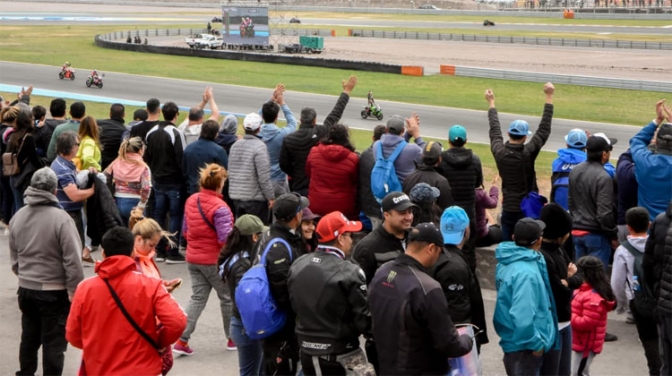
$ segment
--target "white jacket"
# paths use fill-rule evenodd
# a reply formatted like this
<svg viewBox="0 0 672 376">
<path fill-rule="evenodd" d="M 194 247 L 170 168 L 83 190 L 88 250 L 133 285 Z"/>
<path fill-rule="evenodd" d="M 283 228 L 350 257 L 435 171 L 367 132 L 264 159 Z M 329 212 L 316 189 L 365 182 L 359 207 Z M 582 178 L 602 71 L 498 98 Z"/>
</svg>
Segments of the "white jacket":
<svg viewBox="0 0 672 376">
<path fill-rule="evenodd" d="M 622 313 L 629 309 L 629 303 L 634 297 L 634 293 L 632 288 L 634 265 L 635 258 L 628 249 L 621 245 L 615 251 L 612 269 L 611 280 L 611 286 L 617 301 L 617 312 Z M 627 236 L 629 243 L 637 250 L 643 253 L 648 236 L 644 237 L 637 237 Z M 644 281 L 637 281 L 641 284 Z"/>
</svg>

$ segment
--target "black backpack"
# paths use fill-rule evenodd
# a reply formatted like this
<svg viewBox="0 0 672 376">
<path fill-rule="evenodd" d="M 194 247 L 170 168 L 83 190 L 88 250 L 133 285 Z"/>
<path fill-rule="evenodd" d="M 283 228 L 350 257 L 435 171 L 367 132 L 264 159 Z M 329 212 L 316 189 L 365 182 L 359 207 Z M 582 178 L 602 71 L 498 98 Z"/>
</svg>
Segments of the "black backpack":
<svg viewBox="0 0 672 376">
<path fill-rule="evenodd" d="M 656 309 L 657 303 L 653 293 L 646 282 L 642 263 L 644 254 L 636 249 L 627 240 L 620 245 L 625 247 L 635 258 L 633 266 L 633 283 L 630 287 L 633 292 L 634 297 L 633 301 L 636 308 L 640 315 L 650 318 L 654 318 L 654 310 Z"/>
</svg>

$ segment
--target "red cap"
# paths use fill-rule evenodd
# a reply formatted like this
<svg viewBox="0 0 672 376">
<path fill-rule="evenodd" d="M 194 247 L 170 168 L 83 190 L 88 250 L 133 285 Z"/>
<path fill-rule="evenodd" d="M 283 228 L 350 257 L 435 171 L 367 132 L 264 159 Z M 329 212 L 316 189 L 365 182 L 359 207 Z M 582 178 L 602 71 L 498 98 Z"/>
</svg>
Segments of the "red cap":
<svg viewBox="0 0 672 376">
<path fill-rule="evenodd" d="M 328 214 L 321 218 L 317 226 L 316 230 L 319 242 L 329 242 L 335 239 L 340 235 L 347 232 L 359 232 L 362 228 L 362 223 L 357 221 L 349 221 L 345 215 L 338 211 L 336 211 Z"/>
</svg>

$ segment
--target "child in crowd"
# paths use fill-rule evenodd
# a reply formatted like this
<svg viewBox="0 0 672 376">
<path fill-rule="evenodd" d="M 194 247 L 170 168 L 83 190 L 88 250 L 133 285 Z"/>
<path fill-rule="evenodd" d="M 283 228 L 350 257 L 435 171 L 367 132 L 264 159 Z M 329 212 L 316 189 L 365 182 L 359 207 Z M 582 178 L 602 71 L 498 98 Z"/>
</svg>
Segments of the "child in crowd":
<svg viewBox="0 0 672 376">
<path fill-rule="evenodd" d="M 639 288 L 646 288 L 645 281 L 634 281 L 637 258 L 641 266 L 646 243 L 649 236 L 647 232 L 650 226 L 650 216 L 648 210 L 642 207 L 633 207 L 626 211 L 625 217 L 628 233 L 627 240 L 616 249 L 612 268 L 611 281 L 611 286 L 617 301 L 617 311 L 619 315 L 629 309 L 634 317 L 639 339 L 644 349 L 650 375 L 660 375 L 661 363 L 659 351 L 657 324 L 652 312 L 646 312 L 635 305 L 635 290 Z"/>
<path fill-rule="evenodd" d="M 578 270 L 584 278 L 584 282 L 574 296 L 572 303 L 572 311 L 571 324 L 573 336 L 572 345 L 573 354 L 572 359 L 572 376 L 590 376 L 589 367 L 597 354 L 601 353 L 605 339 L 607 323 L 607 315 L 615 306 L 615 297 L 603 264 L 599 259 L 593 256 L 585 256 L 577 261 Z"/>
<path fill-rule="evenodd" d="M 253 215 L 245 214 L 237 219 L 225 245 L 222 249 L 217 261 L 220 275 L 229 288 L 231 294 L 232 306 L 230 329 L 230 334 L 238 350 L 238 356 L 239 372 L 241 376 L 251 376 L 260 374 L 263 359 L 261 341 L 250 339 L 245 332 L 241 318 L 235 302 L 235 292 L 238 284 L 247 270 L 251 268 L 252 260 L 256 257 L 253 253 L 254 244 L 259 240 L 261 233 L 267 229 L 259 218 Z"/>
</svg>

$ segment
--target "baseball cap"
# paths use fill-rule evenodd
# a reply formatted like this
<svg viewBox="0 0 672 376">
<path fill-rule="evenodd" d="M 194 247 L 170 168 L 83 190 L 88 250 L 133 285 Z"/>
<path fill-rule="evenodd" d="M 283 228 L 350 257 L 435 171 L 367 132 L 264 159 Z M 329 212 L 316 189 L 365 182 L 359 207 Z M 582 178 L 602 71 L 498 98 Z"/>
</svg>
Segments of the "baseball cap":
<svg viewBox="0 0 672 376">
<path fill-rule="evenodd" d="M 603 133 L 598 133 L 588 138 L 586 148 L 587 151 L 610 151 L 613 149 L 613 145 L 618 141 L 613 138 L 609 138 Z"/>
<path fill-rule="evenodd" d="M 572 148 L 582 149 L 586 148 L 587 142 L 588 137 L 585 131 L 581 129 L 576 128 L 569 131 L 569 133 L 565 136 L 565 140 L 567 145 Z"/>
<path fill-rule="evenodd" d="M 469 226 L 470 222 L 468 215 L 461 207 L 456 206 L 452 206 L 445 209 L 440 220 L 440 226 L 444 244 L 449 244 L 456 245 L 461 243 L 464 237 L 466 230 Z"/>
<path fill-rule="evenodd" d="M 516 245 L 523 246 L 530 246 L 536 243 L 537 240 L 541 237 L 546 226 L 544 222 L 527 217 L 521 219 L 516 223 L 513 234 Z"/>
<path fill-rule="evenodd" d="M 256 130 L 260 128 L 263 122 L 262 118 L 261 117 L 258 113 L 250 113 L 244 118 L 243 125 L 246 130 L 250 130 L 252 131 Z"/>
<path fill-rule="evenodd" d="M 601 133 L 596 133 L 592 136 L 600 137 L 607 141 L 609 144 L 609 145 L 613 146 L 613 145 L 617 144 L 618 140 L 615 138 L 613 138 L 607 137 L 605 133 L 599 132 Z"/>
<path fill-rule="evenodd" d="M 276 198 L 273 208 L 273 213 L 276 219 L 283 220 L 288 220 L 292 218 L 304 209 L 308 207 L 310 203 L 308 199 L 296 193 L 287 193 L 289 194 L 284 194 Z"/>
<path fill-rule="evenodd" d="M 418 183 L 411 189 L 410 194 L 411 201 L 415 203 L 430 203 L 437 199 L 440 195 L 439 188 L 433 187 L 426 183 Z"/>
<path fill-rule="evenodd" d="M 543 232 L 544 238 L 551 239 L 556 239 L 564 236 L 572 230 L 572 218 L 566 210 L 557 204 L 551 203 L 543 207 L 540 213 L 540 220 L 547 226 Z"/>
<path fill-rule="evenodd" d="M 660 125 L 658 129 L 657 138 L 667 140 L 672 140 L 672 123 L 664 123 Z"/>
<path fill-rule="evenodd" d="M 246 214 L 241 216 L 235 221 L 235 225 L 239 230 L 241 234 L 246 236 L 256 234 L 264 231 L 268 229 L 262 222 L 258 217 L 250 214 Z"/>
<path fill-rule="evenodd" d="M 438 246 L 443 248 L 443 238 L 439 229 L 432 223 L 420 223 L 415 227 L 410 230 L 408 237 L 408 243 L 417 242 L 427 242 Z"/>
<path fill-rule="evenodd" d="M 401 116 L 399 115 L 392 115 L 388 120 L 386 126 L 388 132 L 391 131 L 395 134 L 401 134 L 403 131 L 405 127 L 406 123 L 405 119 Z"/>
<path fill-rule="evenodd" d="M 510 123 L 509 129 L 508 132 L 510 135 L 521 136 L 527 136 L 532 134 L 533 133 L 529 131 L 529 125 L 526 121 L 522 120 L 514 120 L 514 121 Z"/>
<path fill-rule="evenodd" d="M 432 165 L 436 163 L 440 157 L 442 152 L 442 145 L 435 141 L 428 141 L 423 149 L 422 160 L 424 165 Z"/>
<path fill-rule="evenodd" d="M 328 214 L 323 217 L 318 224 L 316 230 L 319 242 L 329 242 L 335 239 L 344 233 L 361 231 L 362 227 L 362 223 L 358 221 L 350 221 L 344 214 L 339 211 L 335 211 Z"/>
<path fill-rule="evenodd" d="M 391 192 L 384 197 L 382 201 L 381 205 L 383 212 L 387 212 L 391 210 L 402 211 L 406 210 L 411 207 L 415 207 L 409 196 L 402 192 Z"/>
<path fill-rule="evenodd" d="M 463 126 L 459 125 L 453 125 L 449 130 L 448 138 L 450 142 L 455 142 L 461 139 L 462 141 L 466 141 L 467 139 L 467 134 L 466 130 Z"/>
<path fill-rule="evenodd" d="M 316 214 L 315 214 L 307 207 L 302 210 L 302 221 L 309 221 L 315 219 L 320 218 L 320 216 Z"/>
</svg>

